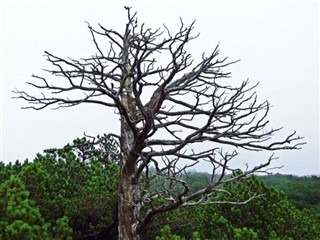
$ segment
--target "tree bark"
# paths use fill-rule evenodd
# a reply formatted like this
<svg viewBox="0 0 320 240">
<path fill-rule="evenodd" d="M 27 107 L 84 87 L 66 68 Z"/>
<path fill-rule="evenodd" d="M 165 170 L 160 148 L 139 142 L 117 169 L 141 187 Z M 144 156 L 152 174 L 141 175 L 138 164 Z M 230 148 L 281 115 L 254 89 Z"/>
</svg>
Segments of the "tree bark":
<svg viewBox="0 0 320 240">
<path fill-rule="evenodd" d="M 132 191 L 134 187 L 130 184 L 131 180 L 131 174 L 129 174 L 125 168 L 122 168 L 121 173 L 121 177 L 119 185 L 119 207 L 118 205 L 119 211 L 119 239 L 124 240 L 132 239 L 133 240 L 138 240 L 139 238 L 136 229 L 138 223 L 135 214 L 135 208 L 132 204 L 134 196 L 133 191 Z"/>
<path fill-rule="evenodd" d="M 119 216 L 119 239 L 127 240 L 130 239 L 134 240 L 138 240 L 139 238 L 137 231 L 138 219 L 139 210 L 137 205 L 135 205 L 135 199 L 138 192 L 138 183 L 135 179 L 136 163 L 136 157 L 132 153 L 133 139 L 134 141 L 133 135 L 127 123 L 122 119 L 121 158 L 121 171 L 119 185 L 119 200 L 118 204 Z"/>
<path fill-rule="evenodd" d="M 132 90 L 132 85 L 131 70 L 129 62 L 128 52 L 129 38 L 129 25 L 127 25 L 124 37 L 122 53 L 122 62 L 123 68 L 122 72 L 123 90 L 121 94 L 121 102 L 124 108 L 124 113 L 120 112 L 121 116 L 121 139 L 120 137 L 121 152 L 120 167 L 119 196 L 118 208 L 119 212 L 119 239 L 124 240 L 140 240 L 139 236 L 137 232 L 138 220 L 140 210 L 136 203 L 136 199 L 139 193 L 138 181 L 135 179 L 135 175 L 137 167 L 137 155 L 134 150 L 136 142 L 135 136 L 133 132 L 134 125 L 132 125 L 131 118 L 135 111 L 136 107 L 134 101 Z M 123 116 L 128 113 L 130 115 Z"/>
</svg>

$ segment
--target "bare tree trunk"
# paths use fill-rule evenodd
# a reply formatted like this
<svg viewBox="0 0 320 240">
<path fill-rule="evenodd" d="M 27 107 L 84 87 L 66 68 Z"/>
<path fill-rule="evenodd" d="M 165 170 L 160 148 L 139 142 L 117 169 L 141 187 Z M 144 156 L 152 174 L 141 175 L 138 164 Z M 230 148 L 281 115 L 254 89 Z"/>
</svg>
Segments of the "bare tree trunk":
<svg viewBox="0 0 320 240">
<path fill-rule="evenodd" d="M 120 140 L 121 150 L 120 168 L 119 194 L 118 211 L 119 209 L 119 239 L 124 240 L 138 240 L 139 236 L 137 232 L 138 218 L 140 211 L 139 207 L 135 204 L 137 195 L 139 195 L 139 191 L 138 182 L 135 177 L 137 166 L 137 156 L 135 153 L 134 148 L 136 143 L 134 134 L 132 128 L 133 126 L 128 123 L 128 119 L 124 115 L 125 114 L 120 112 L 121 116 L 121 136 Z M 126 112 L 131 115 L 135 113 L 135 109 L 134 100 L 132 94 L 132 82 L 130 71 L 130 67 L 128 55 L 128 40 L 129 34 L 128 25 L 127 25 L 123 44 L 122 57 L 122 63 L 124 67 L 122 72 L 123 90 L 121 94 L 121 101 Z"/>
<path fill-rule="evenodd" d="M 137 206 L 134 204 L 135 200 L 135 195 L 138 190 L 138 184 L 135 178 L 136 162 L 136 158 L 132 153 L 133 139 L 133 135 L 128 125 L 126 124 L 124 119 L 122 119 L 121 157 L 121 171 L 119 185 L 119 199 L 118 203 L 119 225 L 119 239 L 124 240 L 138 240 L 139 237 L 136 231 L 138 223 L 137 216 L 139 214 Z"/>
<path fill-rule="evenodd" d="M 132 189 L 131 180 L 131 174 L 129 174 L 125 168 L 121 168 L 121 177 L 119 185 L 119 206 L 118 204 L 119 212 L 119 239 L 124 240 L 128 240 L 130 239 L 135 240 L 139 239 L 138 233 L 137 235 L 136 228 L 138 223 L 135 214 L 135 206 L 132 205 L 132 199 L 134 198 Z"/>
</svg>

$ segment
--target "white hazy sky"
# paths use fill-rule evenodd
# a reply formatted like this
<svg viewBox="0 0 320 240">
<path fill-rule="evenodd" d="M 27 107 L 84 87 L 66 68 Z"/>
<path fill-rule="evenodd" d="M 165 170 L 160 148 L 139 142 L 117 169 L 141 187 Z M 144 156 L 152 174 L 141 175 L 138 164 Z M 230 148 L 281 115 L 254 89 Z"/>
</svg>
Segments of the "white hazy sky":
<svg viewBox="0 0 320 240">
<path fill-rule="evenodd" d="M 5 162 L 28 159 L 32 160 L 35 154 L 47 148 L 60 147 L 78 137 L 83 136 L 83 132 L 92 135 L 117 131 L 119 127 L 117 117 L 108 109 L 91 105 L 85 105 L 56 111 L 48 109 L 40 111 L 19 109 L 27 103 L 12 98 L 14 88 L 26 90 L 25 82 L 32 81 L 31 74 L 41 74 L 41 69 L 47 65 L 43 54 L 45 50 L 64 57 L 83 57 L 95 53 L 90 33 L 87 28 L 85 21 L 96 27 L 99 22 L 106 27 L 123 32 L 127 18 L 123 6 L 128 5 L 138 12 L 139 21 L 151 27 L 161 27 L 164 22 L 170 29 L 177 29 L 180 15 L 186 24 L 196 20 L 195 32 L 201 32 L 200 37 L 192 43 L 192 52 L 195 57 L 202 53 L 211 51 L 219 41 L 221 56 L 227 56 L 232 60 L 241 59 L 241 61 L 230 68 L 234 81 L 238 82 L 249 78 L 252 83 L 260 82 L 257 92 L 261 101 L 268 99 L 273 106 L 269 116 L 271 126 L 276 127 L 285 126 L 280 137 L 296 130 L 300 136 L 304 136 L 307 143 L 301 151 L 277 152 L 278 159 L 272 166 L 286 165 L 276 172 L 300 175 L 320 174 L 319 153 L 319 7 L 317 1 L 190 1 L 119 1 L 88 1 L 48 0 L 30 1 L 1 0 L 1 47 L 0 51 L 1 91 L 1 145 L 0 160 Z M 268 154 L 244 154 L 237 160 L 239 165 L 255 160 L 267 159 Z M 204 170 L 201 164 L 197 170 Z"/>
</svg>

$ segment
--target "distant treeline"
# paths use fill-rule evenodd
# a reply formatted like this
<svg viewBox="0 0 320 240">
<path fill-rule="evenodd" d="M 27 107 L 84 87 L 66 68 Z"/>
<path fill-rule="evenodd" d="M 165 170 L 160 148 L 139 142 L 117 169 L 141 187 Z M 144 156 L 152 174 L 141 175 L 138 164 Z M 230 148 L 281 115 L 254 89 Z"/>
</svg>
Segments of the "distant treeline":
<svg viewBox="0 0 320 240">
<path fill-rule="evenodd" d="M 290 202 L 292 202 L 296 207 L 300 209 L 307 208 L 315 208 L 320 211 L 320 176 L 306 176 L 300 177 L 292 175 L 273 174 L 273 175 L 262 176 L 258 177 L 268 186 L 274 187 L 279 190 L 284 192 L 287 196 Z"/>
</svg>

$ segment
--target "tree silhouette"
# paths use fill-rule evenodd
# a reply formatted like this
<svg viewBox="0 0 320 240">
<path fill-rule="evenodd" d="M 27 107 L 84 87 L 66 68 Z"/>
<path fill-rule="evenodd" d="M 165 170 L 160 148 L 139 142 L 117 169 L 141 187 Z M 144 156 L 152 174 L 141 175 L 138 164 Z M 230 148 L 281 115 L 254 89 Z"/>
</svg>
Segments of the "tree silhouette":
<svg viewBox="0 0 320 240">
<path fill-rule="evenodd" d="M 118 190 L 119 200 L 119 239 L 139 239 L 139 234 L 152 219 L 157 214 L 184 206 L 222 203 L 218 197 L 225 193 L 230 194 L 221 186 L 227 182 L 232 182 L 258 171 L 263 171 L 273 159 L 273 155 L 262 164 L 226 178 L 227 174 L 235 172 L 228 164 L 237 154 L 236 147 L 252 151 L 292 149 L 299 149 L 302 144 L 301 138 L 294 133 L 280 141 L 275 141 L 270 138 L 281 129 L 269 129 L 267 117 L 270 105 L 267 100 L 259 104 L 255 90 L 256 85 L 251 85 L 246 80 L 239 86 L 230 86 L 224 83 L 225 79 L 230 77 L 230 73 L 223 70 L 235 62 L 227 62 L 227 58 L 220 59 L 218 46 L 209 55 L 203 54 L 200 61 L 196 64 L 186 49 L 187 44 L 199 36 L 192 34 L 194 23 L 186 27 L 181 19 L 179 30 L 174 34 L 165 26 L 154 31 L 143 24 L 138 24 L 136 13 L 132 14 L 130 8 L 126 7 L 128 20 L 123 34 L 99 25 L 98 30 L 88 25 L 97 52 L 94 56 L 78 59 L 62 58 L 45 51 L 47 60 L 53 65 L 53 69 L 47 70 L 57 82 L 50 77 L 32 76 L 42 83 L 28 83 L 33 87 L 46 91 L 36 96 L 24 91 L 16 90 L 17 98 L 21 98 L 32 104 L 27 107 L 39 110 L 50 106 L 54 108 L 70 107 L 84 103 L 92 103 L 115 109 L 120 116 L 121 125 L 120 132 L 109 134 L 119 141 L 120 149 L 120 181 Z M 195 165 L 200 161 L 207 161 L 211 167 L 212 177 L 206 188 L 189 194 L 189 184 L 180 176 L 189 168 Z M 252 197 L 243 202 L 227 202 L 231 204 L 244 204 L 256 196 L 252 192 Z M 235 151 L 227 152 L 223 151 L 224 146 L 234 147 Z M 105 50 L 106 42 L 110 44 Z"/>
</svg>

